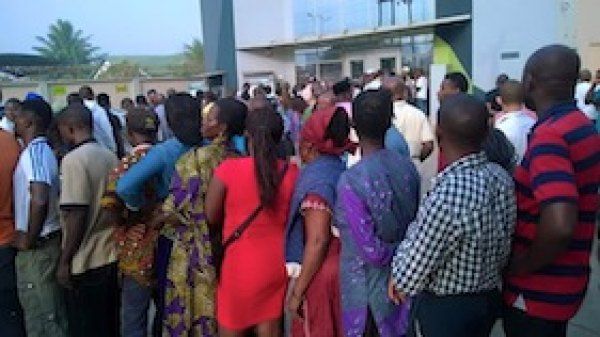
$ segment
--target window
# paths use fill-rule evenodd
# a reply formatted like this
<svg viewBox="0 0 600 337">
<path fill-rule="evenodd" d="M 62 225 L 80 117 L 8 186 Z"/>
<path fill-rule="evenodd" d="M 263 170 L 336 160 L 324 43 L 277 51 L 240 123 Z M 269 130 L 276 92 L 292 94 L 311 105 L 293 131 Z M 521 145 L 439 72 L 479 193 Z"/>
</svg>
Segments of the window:
<svg viewBox="0 0 600 337">
<path fill-rule="evenodd" d="M 342 62 L 333 62 L 331 63 L 324 63 L 320 64 L 320 79 L 324 81 L 339 81 L 342 77 Z"/>
<path fill-rule="evenodd" d="M 395 0 L 378 0 L 378 26 L 386 26 L 395 25 Z"/>
<path fill-rule="evenodd" d="M 364 64 L 363 60 L 353 60 L 351 61 L 350 62 L 350 66 L 351 78 L 354 79 L 359 79 L 364 73 Z"/>
<path fill-rule="evenodd" d="M 390 58 L 381 58 L 380 61 L 380 69 L 386 72 L 395 72 L 397 71 L 396 66 L 396 60 L 395 56 Z"/>
</svg>

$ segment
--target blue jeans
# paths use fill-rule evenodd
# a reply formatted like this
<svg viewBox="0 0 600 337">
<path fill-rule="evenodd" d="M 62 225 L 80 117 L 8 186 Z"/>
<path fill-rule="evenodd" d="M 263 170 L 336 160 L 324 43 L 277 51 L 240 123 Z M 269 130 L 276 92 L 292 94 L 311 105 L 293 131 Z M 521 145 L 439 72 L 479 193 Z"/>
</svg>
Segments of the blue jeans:
<svg viewBox="0 0 600 337">
<path fill-rule="evenodd" d="M 123 281 L 121 298 L 122 304 L 121 317 L 122 321 L 121 334 L 125 337 L 146 337 L 148 330 L 148 311 L 153 295 L 152 288 L 142 285 L 132 278 L 124 275 Z"/>
</svg>

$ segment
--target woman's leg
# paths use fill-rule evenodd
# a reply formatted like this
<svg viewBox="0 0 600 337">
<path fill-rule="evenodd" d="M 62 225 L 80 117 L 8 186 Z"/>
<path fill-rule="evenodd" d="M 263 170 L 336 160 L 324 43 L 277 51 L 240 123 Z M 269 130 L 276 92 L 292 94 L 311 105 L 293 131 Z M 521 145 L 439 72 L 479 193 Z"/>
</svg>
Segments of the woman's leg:
<svg viewBox="0 0 600 337">
<path fill-rule="evenodd" d="M 257 337 L 282 337 L 282 325 L 281 318 L 272 320 L 260 323 L 256 327 L 256 333 Z"/>
</svg>

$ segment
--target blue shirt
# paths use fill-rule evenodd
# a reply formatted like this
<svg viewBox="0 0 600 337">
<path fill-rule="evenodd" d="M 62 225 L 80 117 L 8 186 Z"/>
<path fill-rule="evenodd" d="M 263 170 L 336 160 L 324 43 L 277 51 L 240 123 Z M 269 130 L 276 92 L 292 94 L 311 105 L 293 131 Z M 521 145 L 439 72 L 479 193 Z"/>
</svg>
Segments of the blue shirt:
<svg viewBox="0 0 600 337">
<path fill-rule="evenodd" d="M 143 206 L 145 202 L 144 197 L 144 185 L 154 178 L 156 185 L 156 194 L 159 199 L 164 199 L 168 195 L 171 178 L 174 172 L 176 163 L 180 156 L 189 150 L 191 147 L 181 143 L 177 138 L 173 137 L 153 147 L 137 164 L 133 166 L 118 180 L 116 191 L 118 196 L 126 203 L 128 207 L 137 209 Z"/>
<path fill-rule="evenodd" d="M 396 128 L 397 127 L 392 126 L 386 133 L 385 138 L 385 148 L 400 154 L 400 155 L 410 157 L 410 151 L 407 143 L 404 137 Z"/>
</svg>

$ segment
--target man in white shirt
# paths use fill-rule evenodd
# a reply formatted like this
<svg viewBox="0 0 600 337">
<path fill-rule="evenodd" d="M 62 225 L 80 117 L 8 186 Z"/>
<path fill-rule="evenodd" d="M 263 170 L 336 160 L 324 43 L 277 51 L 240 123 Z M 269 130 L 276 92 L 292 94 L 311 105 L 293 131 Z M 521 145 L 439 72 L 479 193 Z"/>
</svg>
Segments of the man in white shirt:
<svg viewBox="0 0 600 337">
<path fill-rule="evenodd" d="M 84 101 L 84 105 L 92 112 L 93 120 L 93 136 L 98 143 L 116 154 L 117 152 L 117 146 L 114 138 L 112 126 L 109 119 L 108 114 L 105 109 L 98 105 L 95 99 L 93 90 L 88 86 L 82 86 L 79 90 L 79 94 Z"/>
<path fill-rule="evenodd" d="M 505 114 L 496 121 L 495 127 L 504 133 L 507 138 L 514 145 L 517 163 L 521 162 L 527 148 L 528 136 L 536 121 L 531 115 L 523 112 L 524 96 L 524 90 L 520 82 L 514 80 L 510 80 L 500 87 L 500 95 L 498 99 L 498 103 L 502 108 Z"/>
<path fill-rule="evenodd" d="M 579 81 L 575 89 L 575 98 L 577 105 L 577 107 L 593 121 L 596 121 L 597 117 L 597 113 L 596 108 L 593 104 L 586 104 L 586 97 L 588 93 L 592 87 L 592 75 L 590 71 L 585 69 L 580 72 Z"/>
<path fill-rule="evenodd" d="M 157 114 L 159 121 L 159 129 L 157 137 L 158 141 L 164 141 L 174 136 L 172 131 L 168 124 L 164 105 L 160 95 L 159 95 L 155 89 L 150 89 L 147 93 L 148 98 L 150 103 L 153 107 L 153 111 Z"/>
<path fill-rule="evenodd" d="M 423 70 L 418 68 L 419 69 L 415 69 L 415 86 L 416 90 L 415 97 L 415 103 L 419 109 L 423 111 L 428 116 L 428 79 L 424 74 Z"/>
<path fill-rule="evenodd" d="M 19 251 L 16 258 L 16 269 L 19 297 L 24 313 L 27 335 L 31 337 L 47 337 L 50 330 L 52 336 L 67 336 L 67 327 L 66 310 L 62 290 L 56 281 L 55 274 L 60 255 L 61 233 L 58 212 L 58 205 L 60 185 L 58 163 L 46 137 L 46 133 L 52 120 L 52 110 L 46 102 L 40 99 L 23 101 L 21 110 L 15 114 L 15 133 L 23 142 L 25 147 L 20 156 L 13 177 L 15 212 L 15 228 L 17 232 L 14 245 Z"/>
<path fill-rule="evenodd" d="M 384 79 L 383 87 L 393 93 L 394 104 L 392 124 L 397 128 L 404 137 L 409 147 L 411 157 L 417 165 L 428 158 L 434 150 L 434 136 L 426 116 L 423 111 L 409 104 L 406 100 L 409 93 L 409 89 L 399 77 L 388 77 Z"/>
</svg>

